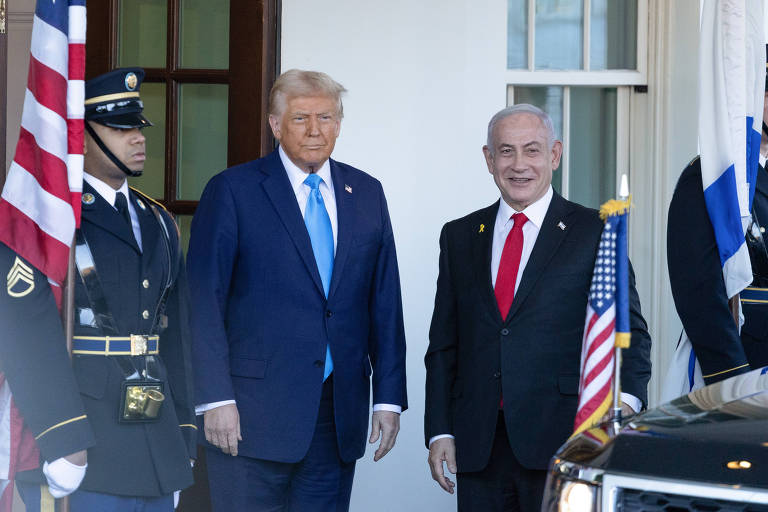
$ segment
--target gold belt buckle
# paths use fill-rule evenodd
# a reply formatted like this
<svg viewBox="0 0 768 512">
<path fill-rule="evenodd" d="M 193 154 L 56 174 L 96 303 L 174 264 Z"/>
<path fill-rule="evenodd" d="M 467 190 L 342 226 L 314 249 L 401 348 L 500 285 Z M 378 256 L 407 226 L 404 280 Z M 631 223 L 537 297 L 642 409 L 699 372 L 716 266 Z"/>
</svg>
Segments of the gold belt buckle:
<svg viewBox="0 0 768 512">
<path fill-rule="evenodd" d="M 142 335 L 138 335 L 130 334 L 131 350 L 131 356 L 137 356 L 146 355 L 148 351 L 148 336 Z"/>
</svg>

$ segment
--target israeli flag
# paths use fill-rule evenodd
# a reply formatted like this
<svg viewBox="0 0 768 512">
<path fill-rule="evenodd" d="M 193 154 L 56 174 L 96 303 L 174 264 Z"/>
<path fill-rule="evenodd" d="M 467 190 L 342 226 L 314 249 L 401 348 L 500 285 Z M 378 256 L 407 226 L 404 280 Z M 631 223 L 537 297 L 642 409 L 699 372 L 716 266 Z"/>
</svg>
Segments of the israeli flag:
<svg viewBox="0 0 768 512">
<path fill-rule="evenodd" d="M 759 150 L 762 130 L 765 76 L 764 0 L 702 0 L 699 58 L 699 126 L 698 130 L 703 186 L 707 210 L 714 229 L 727 294 L 730 299 L 752 283 L 752 269 L 744 236 L 750 220 L 759 162 Z M 688 336 L 684 332 L 662 386 L 662 401 L 670 400 L 705 385 Z"/>
<path fill-rule="evenodd" d="M 707 208 L 715 233 L 728 297 L 732 298 L 752 282 L 752 272 L 745 240 L 745 232 L 750 220 L 751 204 L 754 194 L 762 126 L 765 71 L 765 44 L 763 33 L 763 0 L 704 0 L 702 8 L 699 59 L 700 65 L 699 90 L 699 139 L 703 185 Z"/>
</svg>

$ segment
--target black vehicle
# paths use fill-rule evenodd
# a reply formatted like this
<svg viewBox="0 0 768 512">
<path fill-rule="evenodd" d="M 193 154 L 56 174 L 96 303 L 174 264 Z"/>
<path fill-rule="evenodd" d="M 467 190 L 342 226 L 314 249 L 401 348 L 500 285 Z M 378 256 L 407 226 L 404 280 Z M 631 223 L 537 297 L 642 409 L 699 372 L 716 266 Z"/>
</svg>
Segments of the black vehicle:
<svg viewBox="0 0 768 512">
<path fill-rule="evenodd" d="M 566 442 L 552 459 L 542 509 L 547 512 L 628 511 L 700 511 L 704 512 L 735 511 L 768 511 L 768 366 L 700 389 L 628 419 L 617 429 L 610 423 L 588 430 Z"/>
</svg>

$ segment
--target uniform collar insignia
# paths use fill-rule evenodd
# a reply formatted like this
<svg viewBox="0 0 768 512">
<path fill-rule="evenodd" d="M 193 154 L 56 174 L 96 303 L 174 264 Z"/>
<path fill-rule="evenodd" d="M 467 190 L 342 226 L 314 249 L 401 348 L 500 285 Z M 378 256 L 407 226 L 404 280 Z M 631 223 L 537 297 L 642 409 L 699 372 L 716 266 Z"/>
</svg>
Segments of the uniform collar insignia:
<svg viewBox="0 0 768 512">
<path fill-rule="evenodd" d="M 90 205 L 94 203 L 95 199 L 94 195 L 91 193 L 87 192 L 82 195 L 82 203 L 86 205 Z"/>
</svg>

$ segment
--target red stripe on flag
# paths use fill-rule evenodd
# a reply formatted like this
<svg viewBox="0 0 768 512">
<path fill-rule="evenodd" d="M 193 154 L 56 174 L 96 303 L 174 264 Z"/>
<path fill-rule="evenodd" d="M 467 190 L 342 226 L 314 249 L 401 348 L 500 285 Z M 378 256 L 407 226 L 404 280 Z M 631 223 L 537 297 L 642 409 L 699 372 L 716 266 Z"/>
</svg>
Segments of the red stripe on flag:
<svg viewBox="0 0 768 512">
<path fill-rule="evenodd" d="M 610 350 L 592 369 L 587 376 L 587 383 L 593 380 L 613 361 L 613 354 Z"/>
<path fill-rule="evenodd" d="M 69 57 L 68 72 L 70 80 L 85 80 L 85 61 L 86 53 L 85 44 L 71 43 L 69 45 Z"/>
<path fill-rule="evenodd" d="M 84 151 L 83 140 L 84 142 L 84 123 L 83 119 L 67 119 L 68 137 L 68 153 L 82 155 Z"/>
<path fill-rule="evenodd" d="M 46 192 L 66 202 L 70 202 L 70 195 L 66 163 L 54 155 L 44 150 L 38 146 L 33 134 L 21 127 L 14 161 L 32 175 Z"/>
<path fill-rule="evenodd" d="M 615 317 L 605 329 L 598 334 L 590 343 L 588 347 L 587 356 L 585 359 L 585 362 L 602 344 L 613 332 L 615 328 Z M 590 332 L 588 332 L 586 337 L 589 337 Z"/>
<path fill-rule="evenodd" d="M 603 387 L 599 389 L 591 399 L 580 407 L 578 411 L 574 422 L 576 426 L 583 424 L 598 408 L 603 402 L 610 392 L 611 384 L 610 379 Z"/>
<path fill-rule="evenodd" d="M 4 219 L 0 226 L 0 240 L 4 242 L 12 249 L 21 255 L 35 267 L 57 283 L 62 284 L 66 277 L 69 254 L 69 247 L 44 232 L 28 216 L 3 199 L 0 203 L 0 219 Z"/>
<path fill-rule="evenodd" d="M 55 112 L 65 120 L 67 117 L 67 110 L 66 97 L 68 84 L 66 78 L 37 60 L 32 55 L 30 59 L 28 83 L 28 89 L 32 92 L 38 103 Z"/>
</svg>

